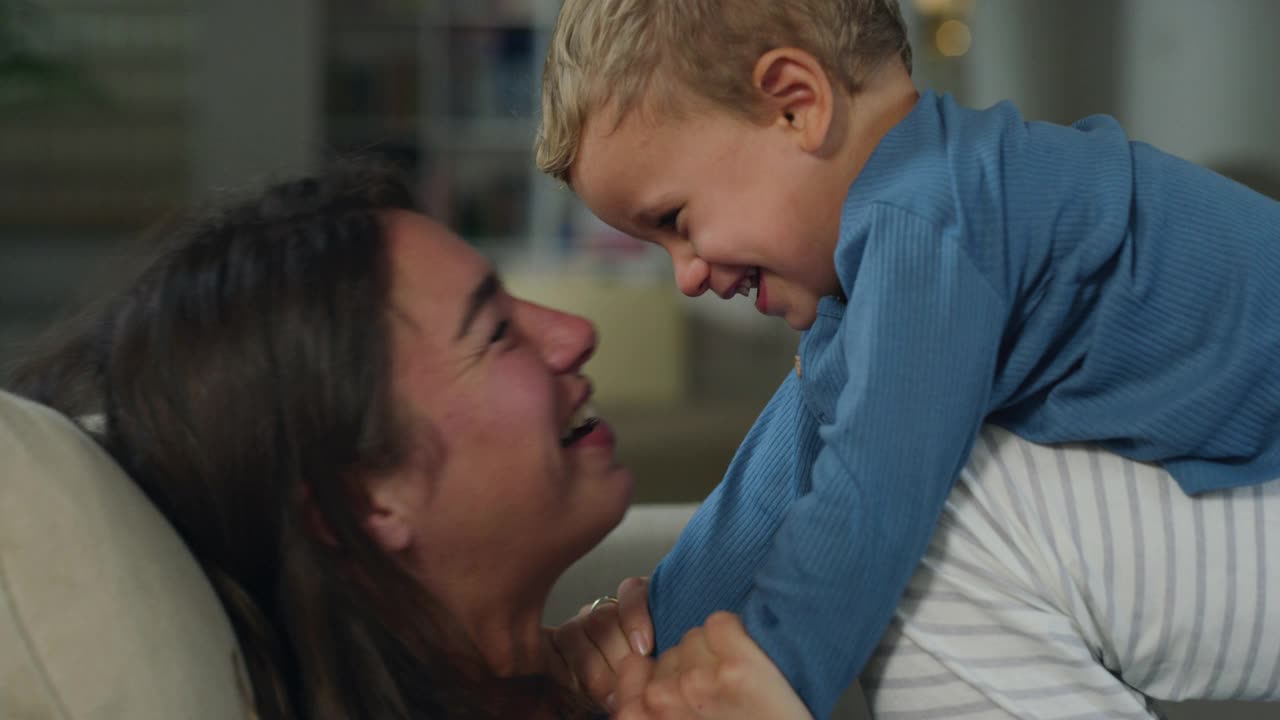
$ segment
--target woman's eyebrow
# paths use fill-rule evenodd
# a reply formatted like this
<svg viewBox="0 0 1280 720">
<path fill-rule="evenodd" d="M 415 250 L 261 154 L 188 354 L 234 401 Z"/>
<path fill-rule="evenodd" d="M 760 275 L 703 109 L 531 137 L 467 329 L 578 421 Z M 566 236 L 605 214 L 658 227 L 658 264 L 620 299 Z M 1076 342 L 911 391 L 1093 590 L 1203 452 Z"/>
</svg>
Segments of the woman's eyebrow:
<svg viewBox="0 0 1280 720">
<path fill-rule="evenodd" d="M 460 339 L 467 335 L 472 324 L 482 308 L 488 303 L 494 299 L 501 289 L 501 283 L 495 272 L 490 271 L 471 292 L 468 301 L 456 339 Z"/>
</svg>

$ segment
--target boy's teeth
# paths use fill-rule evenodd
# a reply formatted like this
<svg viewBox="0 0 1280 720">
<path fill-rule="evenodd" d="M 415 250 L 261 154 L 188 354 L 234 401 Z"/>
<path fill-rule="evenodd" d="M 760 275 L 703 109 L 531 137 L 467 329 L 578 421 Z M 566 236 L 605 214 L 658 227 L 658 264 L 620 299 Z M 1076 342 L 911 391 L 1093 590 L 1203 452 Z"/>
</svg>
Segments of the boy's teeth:
<svg viewBox="0 0 1280 720">
<path fill-rule="evenodd" d="M 750 271 L 743 278 L 736 289 L 736 294 L 742 296 L 749 296 L 752 290 L 758 288 L 759 282 L 759 269 L 755 268 Z"/>
</svg>

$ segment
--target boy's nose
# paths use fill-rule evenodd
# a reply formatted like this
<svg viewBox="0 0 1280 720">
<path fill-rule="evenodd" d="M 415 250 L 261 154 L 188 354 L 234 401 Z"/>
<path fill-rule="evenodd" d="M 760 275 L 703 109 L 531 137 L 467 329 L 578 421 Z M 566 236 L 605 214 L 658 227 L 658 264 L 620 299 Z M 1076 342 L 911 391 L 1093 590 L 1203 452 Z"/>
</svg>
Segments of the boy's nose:
<svg viewBox="0 0 1280 720">
<path fill-rule="evenodd" d="M 682 260 L 673 257 L 673 268 L 676 284 L 683 293 L 690 297 L 697 297 L 704 293 L 710 286 L 710 266 L 700 258 L 692 257 Z"/>
<path fill-rule="evenodd" d="M 517 306 L 518 320 L 524 334 L 538 346 L 544 361 L 551 370 L 557 374 L 577 372 L 593 355 L 597 344 L 597 336 L 593 324 L 584 317 L 562 312 L 522 300 Z"/>
</svg>

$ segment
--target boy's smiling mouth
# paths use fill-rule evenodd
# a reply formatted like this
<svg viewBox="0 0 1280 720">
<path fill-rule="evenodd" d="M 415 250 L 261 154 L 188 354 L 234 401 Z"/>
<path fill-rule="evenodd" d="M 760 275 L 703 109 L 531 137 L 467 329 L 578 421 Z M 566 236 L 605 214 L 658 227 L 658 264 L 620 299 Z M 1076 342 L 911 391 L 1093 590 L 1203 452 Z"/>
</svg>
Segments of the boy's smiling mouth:
<svg viewBox="0 0 1280 720">
<path fill-rule="evenodd" d="M 759 267 L 754 267 L 749 270 L 739 281 L 736 286 L 735 291 L 737 295 L 745 296 L 749 295 L 751 290 L 759 287 L 760 277 L 761 273 Z"/>
<path fill-rule="evenodd" d="M 739 281 L 735 289 L 735 295 L 749 296 L 752 290 L 756 290 L 755 305 L 759 312 L 766 313 L 767 308 L 763 274 L 758 266 L 750 269 Z"/>
</svg>

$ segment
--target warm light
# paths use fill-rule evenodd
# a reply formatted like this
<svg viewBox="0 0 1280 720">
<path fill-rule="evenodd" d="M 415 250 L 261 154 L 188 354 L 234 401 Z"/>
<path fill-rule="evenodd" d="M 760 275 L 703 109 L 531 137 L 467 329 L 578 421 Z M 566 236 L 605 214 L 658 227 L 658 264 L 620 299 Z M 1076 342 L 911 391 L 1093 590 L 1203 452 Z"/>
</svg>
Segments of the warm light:
<svg viewBox="0 0 1280 720">
<path fill-rule="evenodd" d="M 962 56 L 970 49 L 972 38 L 969 28 L 965 23 L 954 19 L 943 22 L 938 28 L 935 35 L 935 40 L 938 51 L 943 55 L 949 57 L 957 57 Z"/>
</svg>

